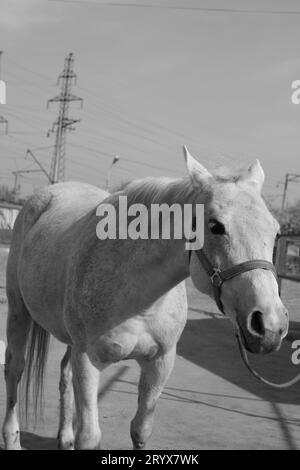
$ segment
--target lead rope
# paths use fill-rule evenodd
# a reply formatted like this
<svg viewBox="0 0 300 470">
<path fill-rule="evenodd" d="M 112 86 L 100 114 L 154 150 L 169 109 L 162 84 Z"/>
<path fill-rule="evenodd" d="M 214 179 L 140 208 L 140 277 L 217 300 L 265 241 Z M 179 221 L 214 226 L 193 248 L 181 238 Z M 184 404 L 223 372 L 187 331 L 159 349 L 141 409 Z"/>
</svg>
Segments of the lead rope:
<svg viewBox="0 0 300 470">
<path fill-rule="evenodd" d="M 249 362 L 248 356 L 242 340 L 240 330 L 238 325 L 236 325 L 235 332 L 236 337 L 238 342 L 239 350 L 244 363 L 253 376 L 257 379 L 265 384 L 277 389 L 284 389 L 289 387 L 300 381 L 300 373 L 295 377 L 289 381 L 280 384 L 269 381 L 265 379 L 257 372 L 253 369 Z"/>
</svg>

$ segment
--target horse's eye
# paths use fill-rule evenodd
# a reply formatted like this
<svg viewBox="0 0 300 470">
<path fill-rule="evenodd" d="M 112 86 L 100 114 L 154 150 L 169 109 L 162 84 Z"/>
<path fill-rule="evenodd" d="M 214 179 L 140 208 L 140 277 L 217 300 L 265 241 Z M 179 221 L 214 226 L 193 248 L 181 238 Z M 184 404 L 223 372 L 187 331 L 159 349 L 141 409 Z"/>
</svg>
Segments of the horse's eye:
<svg viewBox="0 0 300 470">
<path fill-rule="evenodd" d="M 223 235 L 226 233 L 225 226 L 220 222 L 214 219 L 211 219 L 208 224 L 210 230 L 212 234 L 219 235 Z"/>
</svg>

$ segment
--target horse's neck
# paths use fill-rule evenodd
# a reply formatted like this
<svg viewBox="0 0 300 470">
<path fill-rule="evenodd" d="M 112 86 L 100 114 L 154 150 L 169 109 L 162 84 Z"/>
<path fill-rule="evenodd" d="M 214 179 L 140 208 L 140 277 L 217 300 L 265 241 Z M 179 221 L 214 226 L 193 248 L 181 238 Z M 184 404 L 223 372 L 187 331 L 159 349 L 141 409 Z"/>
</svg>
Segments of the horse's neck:
<svg viewBox="0 0 300 470">
<path fill-rule="evenodd" d="M 211 296 L 213 296 L 211 284 L 203 267 L 199 262 L 196 256 L 189 257 L 189 253 L 186 249 L 186 240 L 177 240 L 172 239 L 168 240 L 149 240 L 146 249 L 147 256 L 145 259 L 144 267 L 145 271 L 152 275 L 152 285 L 154 290 L 157 289 L 162 292 L 166 292 L 180 282 L 190 276 L 190 262 L 192 259 L 193 274 L 192 278 L 195 285 L 199 291 Z M 187 180 L 178 180 L 172 186 L 170 191 L 164 191 L 163 200 L 155 199 L 155 203 L 163 204 L 165 201 L 170 205 L 178 203 L 183 207 L 186 204 L 190 204 L 195 202 L 195 196 L 192 191 L 188 190 Z M 205 204 L 210 196 L 204 189 L 202 193 L 199 188 L 197 196 L 197 204 Z M 137 254 L 139 249 L 137 246 Z"/>
<path fill-rule="evenodd" d="M 136 264 L 142 267 L 143 273 L 148 280 L 148 284 L 147 289 L 154 292 L 159 292 L 161 295 L 189 276 L 189 255 L 185 248 L 186 240 L 183 239 L 179 240 L 172 238 L 168 240 L 162 239 L 156 240 L 150 239 L 144 242 L 138 243 L 134 242 L 134 255 Z M 193 189 L 191 188 L 189 180 L 185 179 L 171 181 L 170 185 L 162 185 L 162 189 L 158 189 L 157 194 L 151 187 L 152 182 L 146 180 L 144 187 L 138 187 L 135 193 L 126 194 L 130 203 L 143 203 L 147 205 L 149 212 L 151 209 L 151 204 L 167 204 L 170 206 L 174 204 L 180 204 L 183 210 L 184 204 L 192 204 L 194 197 Z M 147 184 L 153 191 L 147 194 Z M 145 193 L 142 192 L 145 187 Z"/>
<path fill-rule="evenodd" d="M 145 246 L 146 250 L 144 250 L 141 259 L 137 261 L 137 265 L 141 263 L 144 275 L 148 280 L 148 288 L 154 291 L 158 291 L 161 295 L 169 290 L 189 276 L 189 259 L 188 252 L 184 249 L 185 242 L 181 240 L 150 240 Z M 139 250 L 136 251 L 136 256 L 139 257 Z"/>
<path fill-rule="evenodd" d="M 131 276 L 134 281 L 134 285 L 138 286 L 144 293 L 148 297 L 148 301 L 154 300 L 171 289 L 190 275 L 189 264 L 189 256 L 188 252 L 185 248 L 186 240 L 183 239 L 179 240 L 172 238 L 168 240 L 162 239 L 149 239 L 145 240 L 117 240 L 115 246 L 112 250 L 119 252 L 119 258 L 128 268 L 127 273 Z M 168 185 L 162 185 L 162 190 L 156 191 L 155 183 L 150 182 L 144 184 L 140 184 L 132 191 L 126 191 L 112 195 L 109 201 L 118 209 L 119 199 L 120 195 L 127 196 L 128 201 L 128 205 L 137 203 L 144 204 L 150 209 L 152 204 L 162 204 L 166 203 L 170 206 L 175 203 L 182 205 L 192 203 L 195 195 L 187 180 L 174 180 Z M 96 216 L 93 212 L 91 221 L 92 225 L 87 231 L 93 234 Z M 91 250 L 95 257 L 99 256 L 98 250 L 96 248 L 96 242 L 93 235 L 91 242 L 94 246 L 95 250 Z M 205 201 L 205 194 L 197 194 L 197 204 Z M 117 265 L 113 267 L 116 274 L 117 276 Z M 103 251 L 100 256 L 103 257 Z"/>
</svg>

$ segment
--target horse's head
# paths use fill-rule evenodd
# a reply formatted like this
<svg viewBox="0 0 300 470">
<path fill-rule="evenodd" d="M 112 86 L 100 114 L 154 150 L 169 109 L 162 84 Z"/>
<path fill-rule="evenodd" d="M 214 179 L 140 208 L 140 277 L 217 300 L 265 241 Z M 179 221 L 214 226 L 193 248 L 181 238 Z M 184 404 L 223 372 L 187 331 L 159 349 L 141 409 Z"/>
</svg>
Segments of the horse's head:
<svg viewBox="0 0 300 470">
<path fill-rule="evenodd" d="M 264 260 L 272 262 L 275 239 L 279 229 L 279 225 L 267 208 L 261 194 L 262 187 L 264 182 L 264 173 L 260 164 L 257 160 L 248 170 L 235 176 L 222 173 L 210 173 L 185 150 L 188 171 L 196 194 L 196 202 L 205 204 L 204 252 L 211 264 L 224 270 L 250 260 Z M 288 327 L 288 313 L 279 296 L 277 280 L 271 271 L 262 269 L 255 269 L 241 273 L 224 283 L 221 290 L 221 301 L 223 305 L 225 314 L 240 328 L 245 346 L 250 351 L 254 353 L 268 353 L 280 348 L 281 342 L 287 333 Z M 212 295 L 212 284 L 198 259 L 194 253 L 191 257 L 190 270 L 192 279 L 196 287 L 203 292 Z"/>
</svg>

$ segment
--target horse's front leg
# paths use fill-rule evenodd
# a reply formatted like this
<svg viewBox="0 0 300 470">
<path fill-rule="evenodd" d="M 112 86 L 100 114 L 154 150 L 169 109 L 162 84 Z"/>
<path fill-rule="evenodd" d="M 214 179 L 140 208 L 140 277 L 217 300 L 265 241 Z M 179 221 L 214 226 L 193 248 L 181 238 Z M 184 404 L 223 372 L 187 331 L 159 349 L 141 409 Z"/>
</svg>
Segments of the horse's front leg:
<svg viewBox="0 0 300 470">
<path fill-rule="evenodd" d="M 73 376 L 73 381 L 75 401 L 77 416 L 77 426 L 75 438 L 75 449 L 89 450 L 100 449 L 101 433 L 98 418 L 98 398 L 99 370 L 93 366 L 86 353 L 81 351 L 74 345 L 72 349 L 71 359 Z"/>
<path fill-rule="evenodd" d="M 161 394 L 169 376 L 173 368 L 176 354 L 176 344 L 172 350 L 161 356 L 150 361 L 145 359 L 139 362 L 141 367 L 141 373 L 139 385 L 138 406 L 137 412 L 131 423 L 131 436 L 134 449 L 143 449 L 152 433 L 155 407 L 158 399 Z"/>
</svg>

